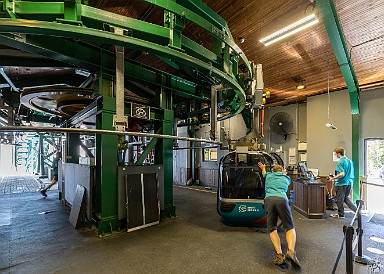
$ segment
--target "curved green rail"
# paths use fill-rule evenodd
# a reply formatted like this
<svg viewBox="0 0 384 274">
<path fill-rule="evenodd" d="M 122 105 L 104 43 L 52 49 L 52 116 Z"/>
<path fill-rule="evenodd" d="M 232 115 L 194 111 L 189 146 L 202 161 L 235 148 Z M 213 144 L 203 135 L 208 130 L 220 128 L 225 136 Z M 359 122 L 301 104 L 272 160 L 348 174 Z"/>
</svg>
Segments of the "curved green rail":
<svg viewBox="0 0 384 274">
<path fill-rule="evenodd" d="M 242 52 L 234 42 L 224 20 L 207 7 L 196 1 L 201 5 L 192 5 L 194 11 L 190 10 L 182 5 L 168 0 L 159 1 L 149 0 L 144 1 L 164 9 L 164 13 L 171 18 L 164 22 L 165 27 L 108 12 L 81 4 L 77 1 L 59 2 L 41 2 L 13 1 L 5 0 L 0 7 L 6 12 L 0 13 L 0 33 L 16 33 L 39 37 L 60 37 L 66 39 L 70 38 L 73 44 L 74 51 L 78 40 L 92 41 L 105 44 L 116 45 L 152 53 L 163 59 L 216 78 L 228 88 L 233 90 L 235 94 L 231 102 L 225 104 L 230 110 L 230 114 L 219 119 L 222 120 L 233 116 L 241 112 L 245 105 L 245 91 L 250 83 L 239 74 L 237 69 L 240 59 L 248 70 L 246 79 L 253 79 L 251 65 Z M 206 30 L 211 32 L 214 43 L 213 50 L 209 50 L 181 34 L 186 19 Z M 119 27 L 127 30 L 125 35 L 119 35 L 106 30 L 110 27 Z M 191 2 L 186 0 L 185 4 L 191 6 Z M 182 86 L 179 95 L 183 97 Z M 15 39 L 19 44 L 23 40 Z"/>
</svg>

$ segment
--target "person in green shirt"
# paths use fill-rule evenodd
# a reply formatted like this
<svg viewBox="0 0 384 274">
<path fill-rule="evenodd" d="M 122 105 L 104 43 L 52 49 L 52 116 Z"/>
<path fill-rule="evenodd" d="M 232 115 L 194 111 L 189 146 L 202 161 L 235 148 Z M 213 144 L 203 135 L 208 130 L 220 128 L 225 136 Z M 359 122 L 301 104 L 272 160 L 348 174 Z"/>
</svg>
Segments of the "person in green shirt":
<svg viewBox="0 0 384 274">
<path fill-rule="evenodd" d="M 54 185 L 58 182 L 58 165 L 60 160 L 62 156 L 61 152 L 57 152 L 56 155 L 57 156 L 53 159 L 52 164 L 53 169 L 52 180 L 50 184 L 47 187 L 40 191 L 40 192 L 44 197 L 48 197 L 47 196 L 46 192 Z"/>
<path fill-rule="evenodd" d="M 285 174 L 286 173 L 281 165 L 274 165 L 271 172 L 266 172 L 266 165 L 259 162 L 258 165 L 260 168 L 265 179 L 265 198 L 264 203 L 267 219 L 267 226 L 272 244 L 273 244 L 276 254 L 274 261 L 274 264 L 281 265 L 285 263 L 285 259 L 289 260 L 294 268 L 298 269 L 301 268 L 299 261 L 296 256 L 295 250 L 296 238 L 296 234 L 291 211 L 286 193 L 290 184 L 290 177 Z M 288 249 L 284 257 L 281 246 L 280 238 L 277 232 L 277 226 L 278 218 L 280 218 L 284 227 L 286 230 L 286 238 Z"/>
<path fill-rule="evenodd" d="M 349 197 L 354 178 L 354 171 L 353 162 L 345 156 L 345 149 L 341 147 L 337 147 L 334 151 L 339 159 L 339 160 L 336 166 L 336 176 L 330 178 L 330 180 L 334 182 L 335 187 L 338 210 L 338 214 L 331 214 L 331 217 L 338 218 L 345 218 L 344 213 L 344 203 L 355 213 L 357 209 Z"/>
</svg>

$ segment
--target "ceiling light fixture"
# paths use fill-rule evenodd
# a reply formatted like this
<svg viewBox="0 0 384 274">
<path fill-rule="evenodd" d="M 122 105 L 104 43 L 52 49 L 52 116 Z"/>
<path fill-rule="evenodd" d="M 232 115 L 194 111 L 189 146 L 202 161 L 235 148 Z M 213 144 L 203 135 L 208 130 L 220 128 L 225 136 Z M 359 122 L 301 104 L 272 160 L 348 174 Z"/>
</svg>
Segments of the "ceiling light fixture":
<svg viewBox="0 0 384 274">
<path fill-rule="evenodd" d="M 319 22 L 318 17 L 314 14 L 312 14 L 298 21 L 279 30 L 264 38 L 260 39 L 260 42 L 267 46 L 278 41 L 283 39 L 291 35 L 307 28 Z"/>
<path fill-rule="evenodd" d="M 296 89 L 301 90 L 306 88 L 306 82 L 305 81 L 301 81 L 297 84 Z"/>
<path fill-rule="evenodd" d="M 243 37 L 238 37 L 238 39 L 241 44 L 245 42 L 245 38 Z"/>
</svg>

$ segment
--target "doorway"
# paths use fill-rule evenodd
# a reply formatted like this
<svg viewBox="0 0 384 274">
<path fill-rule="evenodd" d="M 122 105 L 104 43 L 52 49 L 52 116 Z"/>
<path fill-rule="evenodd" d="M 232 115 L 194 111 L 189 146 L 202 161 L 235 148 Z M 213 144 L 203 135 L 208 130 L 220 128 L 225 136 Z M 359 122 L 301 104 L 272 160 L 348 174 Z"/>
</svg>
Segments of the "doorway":
<svg viewBox="0 0 384 274">
<path fill-rule="evenodd" d="M 366 180 L 369 184 L 366 185 L 366 205 L 368 210 L 375 213 L 384 214 L 384 204 L 381 199 L 384 197 L 384 138 L 370 138 L 365 140 L 365 174 L 367 178 Z"/>
<path fill-rule="evenodd" d="M 0 144 L 0 176 L 3 176 L 13 174 L 16 172 L 13 163 L 13 146 L 10 144 Z"/>
</svg>

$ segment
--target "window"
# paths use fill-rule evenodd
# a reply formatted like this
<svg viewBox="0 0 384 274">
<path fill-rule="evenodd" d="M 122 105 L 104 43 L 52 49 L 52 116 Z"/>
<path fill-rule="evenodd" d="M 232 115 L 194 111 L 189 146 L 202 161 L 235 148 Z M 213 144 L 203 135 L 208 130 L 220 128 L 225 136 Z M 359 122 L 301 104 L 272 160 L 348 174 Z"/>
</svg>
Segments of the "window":
<svg viewBox="0 0 384 274">
<path fill-rule="evenodd" d="M 380 179 L 384 179 L 384 139 L 378 138 L 376 139 L 366 139 L 365 142 L 365 173 L 368 178 L 374 180 Z"/>
<path fill-rule="evenodd" d="M 364 195 L 363 198 L 366 202 L 367 209 L 372 212 L 384 214 L 384 203 L 381 202 L 384 196 L 384 138 L 373 138 L 371 139 L 365 139 L 365 174 L 367 177 L 367 182 L 368 184 L 364 186 L 366 190 L 363 190 Z"/>
<path fill-rule="evenodd" d="M 203 161 L 217 161 L 217 148 L 204 148 L 203 151 Z"/>
</svg>

